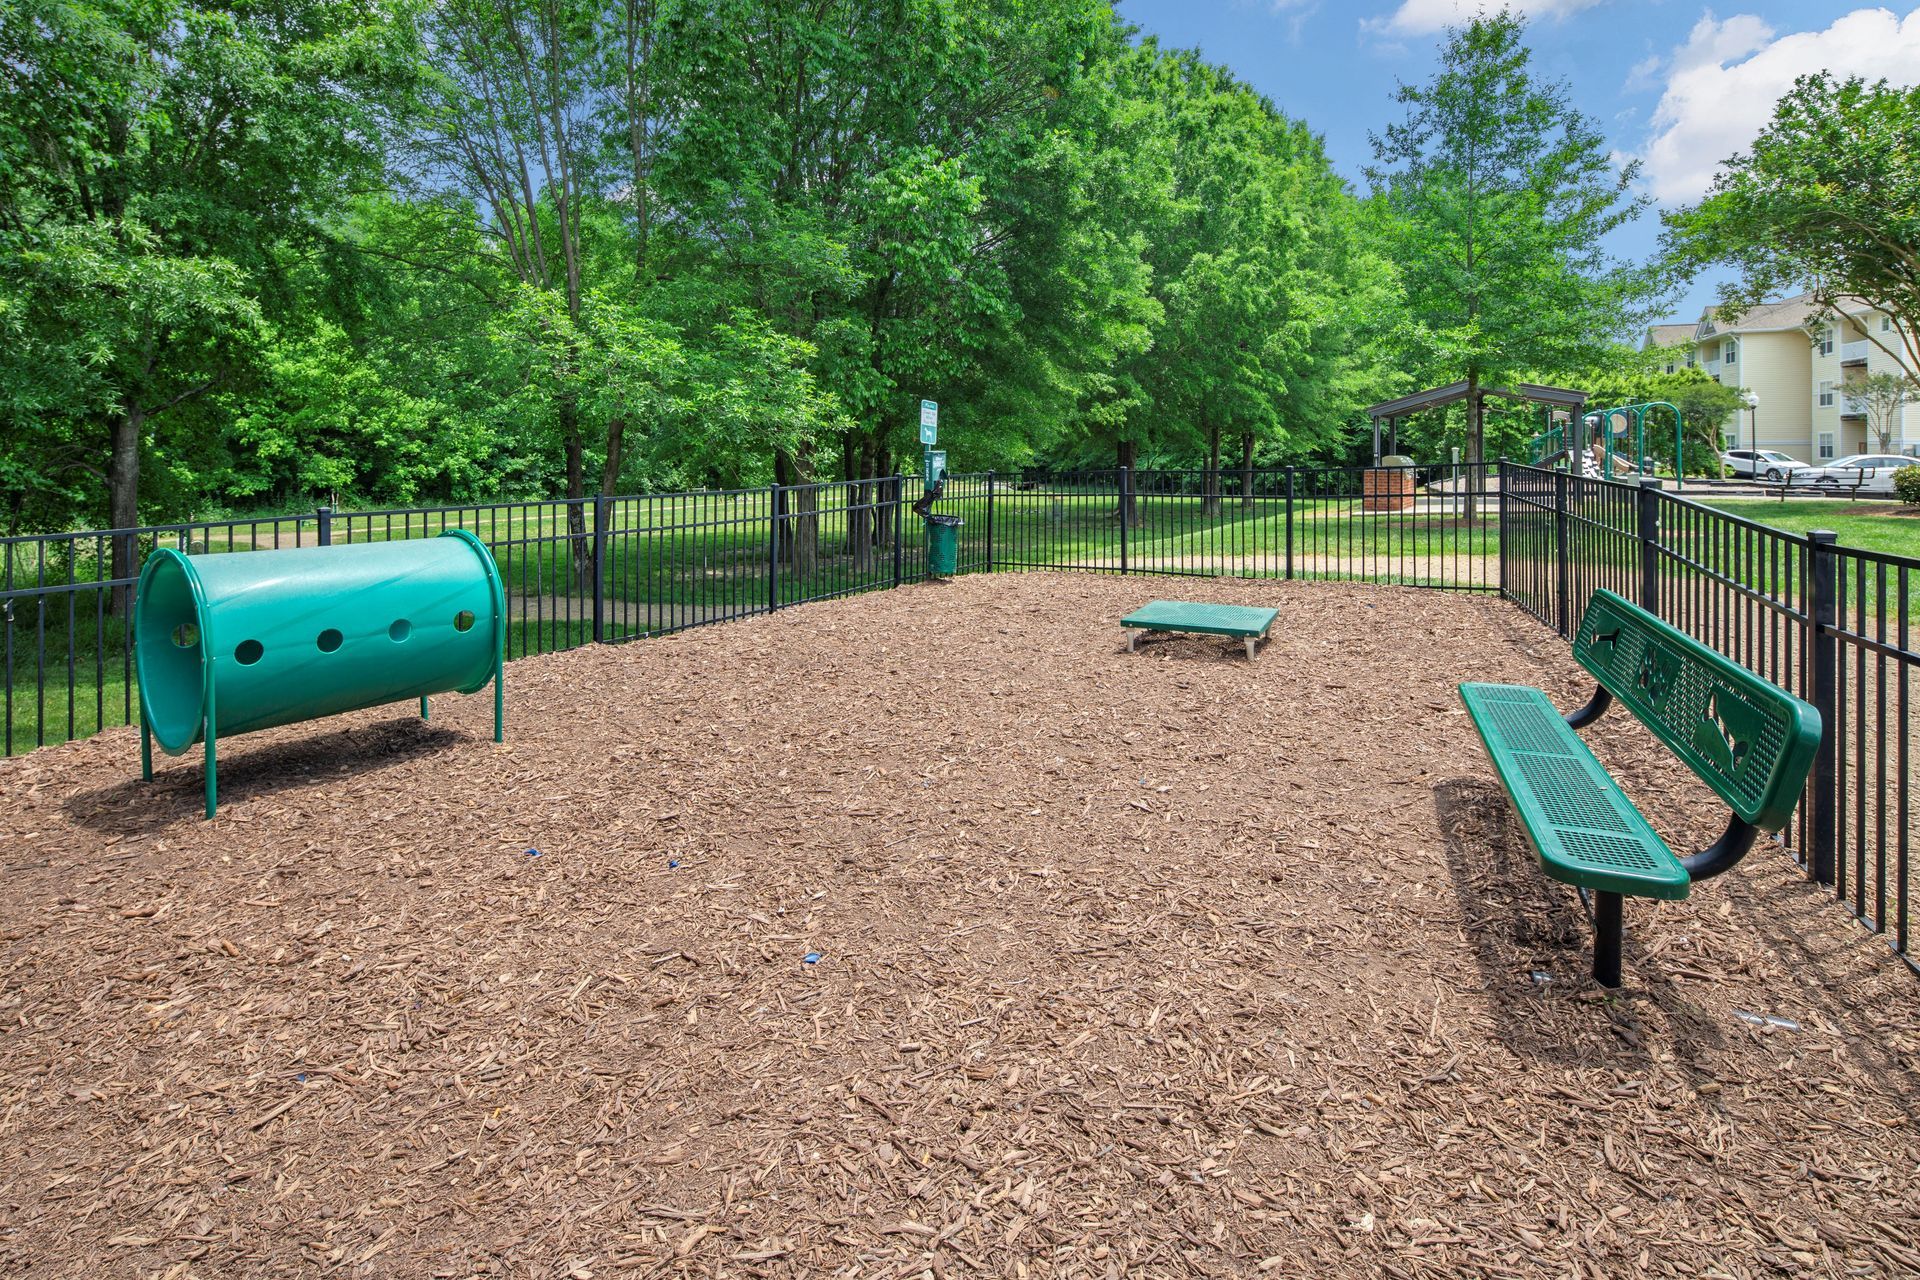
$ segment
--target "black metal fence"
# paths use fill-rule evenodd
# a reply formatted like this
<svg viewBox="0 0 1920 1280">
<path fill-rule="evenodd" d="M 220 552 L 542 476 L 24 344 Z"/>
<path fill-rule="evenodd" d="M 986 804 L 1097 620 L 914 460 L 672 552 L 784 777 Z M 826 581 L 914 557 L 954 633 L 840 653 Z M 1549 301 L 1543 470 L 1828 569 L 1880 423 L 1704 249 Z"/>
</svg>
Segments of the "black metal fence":
<svg viewBox="0 0 1920 1280">
<path fill-rule="evenodd" d="M 1569 639 L 1593 588 L 1613 589 L 1776 684 L 1796 691 L 1820 711 L 1825 730 L 1808 786 L 1786 835 L 1810 878 L 1831 888 L 1863 924 L 1886 938 L 1910 964 L 1909 870 L 1916 818 L 1911 698 L 1920 656 L 1913 636 L 1920 560 L 1841 547 L 1831 534 L 1794 535 L 1675 497 L 1649 481 L 1636 486 L 1508 464 L 1501 469 L 1502 589 L 1521 607 Z"/>
<path fill-rule="evenodd" d="M 419 538 L 462 527 L 481 537 L 496 558 L 506 590 L 508 659 L 659 634 L 919 580 L 925 576 L 924 542 L 906 502 L 919 495 L 917 479 L 890 476 L 877 480 L 669 494 L 354 512 L 321 509 L 300 515 L 0 538 L 0 754 L 8 755 L 137 722 L 139 700 L 129 621 L 140 565 L 159 546 L 205 554 Z"/>
<path fill-rule="evenodd" d="M 1179 576 L 1349 580 L 1500 594 L 1566 637 L 1593 589 L 1609 587 L 1817 706 L 1829 730 L 1789 837 L 1809 872 L 1906 955 L 1915 769 L 1910 719 L 1918 561 L 1839 547 L 1826 535 L 1794 536 L 1659 490 L 1513 464 L 1431 469 L 1292 468 L 1251 471 L 1154 470 L 950 477 L 938 510 L 960 516 L 959 573 L 1048 569 Z M 491 547 L 507 587 L 509 658 L 656 635 L 925 579 L 925 540 L 909 504 L 921 492 L 917 477 L 717 491 L 290 516 L 0 539 L 0 749 L 9 754 L 134 722 L 139 705 L 128 621 L 139 564 L 157 546 L 207 554 L 420 537 L 465 527 Z"/>
</svg>

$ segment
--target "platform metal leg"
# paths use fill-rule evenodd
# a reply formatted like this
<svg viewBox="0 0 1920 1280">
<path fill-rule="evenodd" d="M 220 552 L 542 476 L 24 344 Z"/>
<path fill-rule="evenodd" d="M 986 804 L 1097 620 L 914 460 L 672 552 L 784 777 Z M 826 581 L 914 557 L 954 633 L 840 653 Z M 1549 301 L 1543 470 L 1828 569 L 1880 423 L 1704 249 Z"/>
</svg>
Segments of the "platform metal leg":
<svg viewBox="0 0 1920 1280">
<path fill-rule="evenodd" d="M 143 714 L 141 726 L 141 763 L 143 780 L 151 781 L 153 776 L 152 765 L 152 748 L 151 733 Z"/>
<path fill-rule="evenodd" d="M 1247 657 L 1250 662 L 1255 659 L 1257 646 L 1258 642 L 1257 638 L 1249 636 L 1245 638 L 1245 648 Z"/>
<path fill-rule="evenodd" d="M 428 697 L 423 695 L 420 699 L 420 718 L 424 721 L 430 719 L 429 703 Z"/>
<path fill-rule="evenodd" d="M 1594 914 L 1595 936 L 1592 974 L 1596 982 L 1608 988 L 1621 987 L 1623 928 L 1623 900 L 1621 894 L 1597 890 L 1594 894 Z"/>
</svg>

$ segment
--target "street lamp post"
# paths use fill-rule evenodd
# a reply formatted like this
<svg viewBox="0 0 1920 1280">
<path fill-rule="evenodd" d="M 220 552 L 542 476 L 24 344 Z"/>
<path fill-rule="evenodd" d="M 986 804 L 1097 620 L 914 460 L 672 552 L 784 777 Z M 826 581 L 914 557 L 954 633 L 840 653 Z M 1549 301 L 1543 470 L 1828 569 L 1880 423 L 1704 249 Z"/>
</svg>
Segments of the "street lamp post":
<svg viewBox="0 0 1920 1280">
<path fill-rule="evenodd" d="M 1751 478 L 1757 481 L 1760 477 L 1757 437 L 1757 411 L 1759 399 L 1756 393 L 1750 389 L 1744 392 L 1742 399 L 1750 414 L 1750 447 L 1753 453 Z"/>
</svg>

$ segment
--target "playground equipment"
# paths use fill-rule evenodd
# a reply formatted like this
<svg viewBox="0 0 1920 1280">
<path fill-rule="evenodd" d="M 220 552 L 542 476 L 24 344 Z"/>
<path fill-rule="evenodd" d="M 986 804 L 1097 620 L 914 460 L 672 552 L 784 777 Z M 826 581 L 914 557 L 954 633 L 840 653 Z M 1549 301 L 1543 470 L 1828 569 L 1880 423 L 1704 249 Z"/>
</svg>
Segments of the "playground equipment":
<svg viewBox="0 0 1920 1280">
<path fill-rule="evenodd" d="M 1178 632 L 1224 636 L 1242 640 L 1249 662 L 1255 658 L 1259 644 L 1266 641 L 1278 609 L 1162 600 L 1155 600 L 1121 619 L 1122 627 L 1128 629 L 1128 651 L 1133 652 L 1141 635 L 1157 632 Z"/>
<path fill-rule="evenodd" d="M 494 681 L 495 742 L 503 739 L 504 705 L 502 663 L 506 621 L 505 594 L 495 561 L 477 535 L 457 528 L 430 539 L 193 556 L 163 548 L 150 555 L 139 578 L 135 619 L 135 650 L 142 715 L 142 776 L 151 779 L 153 742 L 169 755 L 182 755 L 197 741 L 204 743 L 206 817 L 214 816 L 216 805 L 216 745 L 218 738 L 417 697 L 426 719 L 429 695 L 452 691 L 470 694 Z"/>
<path fill-rule="evenodd" d="M 1684 487 L 1684 426 L 1681 411 L 1668 401 L 1635 403 L 1586 413 L 1567 423 L 1548 422 L 1544 430 L 1529 442 L 1529 464 L 1542 467 L 1573 466 L 1576 458 L 1583 473 L 1608 478 L 1621 474 L 1651 474 L 1645 447 L 1646 418 L 1655 409 L 1665 409 L 1673 415 L 1677 489 Z M 1618 440 L 1624 445 L 1630 438 L 1632 447 L 1628 458 L 1616 458 Z M 1601 453 L 1597 460 L 1592 457 L 1596 445 Z"/>
</svg>

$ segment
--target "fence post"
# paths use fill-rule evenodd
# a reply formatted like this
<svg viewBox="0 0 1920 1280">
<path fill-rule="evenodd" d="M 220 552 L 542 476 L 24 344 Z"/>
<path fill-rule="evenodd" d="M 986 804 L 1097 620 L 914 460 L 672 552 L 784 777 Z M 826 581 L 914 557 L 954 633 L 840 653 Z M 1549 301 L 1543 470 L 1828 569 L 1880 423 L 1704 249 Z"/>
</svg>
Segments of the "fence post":
<svg viewBox="0 0 1920 1280">
<path fill-rule="evenodd" d="M 332 525 L 333 511 L 331 507 L 322 505 L 316 508 L 317 534 L 317 545 L 328 546 L 332 544 Z"/>
<path fill-rule="evenodd" d="M 605 595 L 607 532 L 607 496 L 603 494 L 593 497 L 594 526 L 592 550 L 592 609 L 592 637 L 594 644 L 605 643 Z"/>
<path fill-rule="evenodd" d="M 986 474 L 986 551 L 985 556 L 987 573 L 993 572 L 994 508 L 995 482 L 995 471 L 989 470 Z"/>
<path fill-rule="evenodd" d="M 1657 616 L 1660 612 L 1659 568 L 1659 495 L 1663 481 L 1654 477 L 1642 477 L 1639 482 L 1636 525 L 1639 542 L 1640 570 L 1640 606 L 1648 612 Z"/>
<path fill-rule="evenodd" d="M 1508 490 L 1509 486 L 1508 461 L 1503 455 L 1498 461 L 1497 538 L 1497 551 L 1500 598 L 1510 599 L 1508 568 Z M 1467 481 L 1463 473 L 1458 484 L 1459 493 L 1464 497 Z"/>
<path fill-rule="evenodd" d="M 1811 665 L 1811 701 L 1821 717 L 1821 735 L 1812 770 L 1812 818 L 1807 864 L 1809 877 L 1822 885 L 1835 884 L 1837 848 L 1836 743 L 1837 703 L 1837 647 L 1834 632 L 1838 625 L 1835 557 L 1832 552 L 1838 535 L 1832 531 L 1817 530 L 1809 532 L 1808 599 L 1808 660 Z"/>
<path fill-rule="evenodd" d="M 1120 572 L 1125 575 L 1129 570 L 1129 523 L 1130 469 L 1122 466 L 1118 471 L 1119 514 L 1120 534 L 1119 548 L 1120 554 Z"/>
<path fill-rule="evenodd" d="M 1290 580 L 1295 577 L 1294 558 L 1295 524 L 1296 468 L 1290 464 L 1285 470 L 1285 579 Z"/>
<path fill-rule="evenodd" d="M 769 488 L 770 504 L 769 580 L 768 612 L 776 611 L 780 606 L 779 589 L 780 542 L 783 490 L 782 486 L 777 483 Z"/>
<path fill-rule="evenodd" d="M 1570 595 L 1571 591 L 1569 535 L 1570 527 L 1569 504 L 1569 477 L 1566 472 L 1555 471 L 1556 621 L 1558 634 L 1564 638 L 1570 638 Z"/>
<path fill-rule="evenodd" d="M 904 494 L 904 477 L 897 474 L 892 479 L 892 503 L 894 514 L 893 561 L 893 586 L 897 588 L 903 584 L 903 551 L 904 517 L 902 506 Z"/>
</svg>

